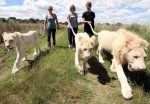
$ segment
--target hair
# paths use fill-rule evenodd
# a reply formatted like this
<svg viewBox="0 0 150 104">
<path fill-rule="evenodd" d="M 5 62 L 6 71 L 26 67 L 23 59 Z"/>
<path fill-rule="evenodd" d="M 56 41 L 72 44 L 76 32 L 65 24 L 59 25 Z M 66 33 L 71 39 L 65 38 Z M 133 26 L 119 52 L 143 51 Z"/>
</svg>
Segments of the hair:
<svg viewBox="0 0 150 104">
<path fill-rule="evenodd" d="M 70 11 L 72 9 L 74 9 L 75 12 L 76 10 L 75 4 L 74 6 L 73 3 L 70 7 Z"/>
<path fill-rule="evenodd" d="M 86 5 L 86 6 L 91 7 L 92 5 L 92 3 L 91 2 L 87 2 Z"/>
<path fill-rule="evenodd" d="M 53 10 L 53 8 L 54 7 L 50 6 L 49 5 L 48 10 L 51 9 Z"/>
</svg>

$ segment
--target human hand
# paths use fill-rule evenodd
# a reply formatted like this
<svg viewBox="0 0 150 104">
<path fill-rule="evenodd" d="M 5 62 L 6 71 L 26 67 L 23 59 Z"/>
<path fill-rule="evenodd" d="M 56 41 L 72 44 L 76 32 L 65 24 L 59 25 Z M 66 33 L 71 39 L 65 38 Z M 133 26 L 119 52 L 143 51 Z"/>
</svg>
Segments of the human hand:
<svg viewBox="0 0 150 104">
<path fill-rule="evenodd" d="M 91 21 L 87 21 L 88 24 L 91 24 Z"/>
<path fill-rule="evenodd" d="M 44 34 L 46 32 L 46 28 L 44 26 L 43 32 L 44 30 Z"/>
<path fill-rule="evenodd" d="M 69 26 L 70 28 L 74 28 L 70 25 Z"/>
</svg>

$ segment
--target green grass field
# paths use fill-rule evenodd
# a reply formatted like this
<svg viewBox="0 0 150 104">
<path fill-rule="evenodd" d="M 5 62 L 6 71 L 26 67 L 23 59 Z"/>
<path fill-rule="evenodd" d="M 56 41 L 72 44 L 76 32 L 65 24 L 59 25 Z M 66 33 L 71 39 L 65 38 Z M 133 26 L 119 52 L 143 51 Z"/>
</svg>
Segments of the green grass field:
<svg viewBox="0 0 150 104">
<path fill-rule="evenodd" d="M 148 57 L 146 61 L 147 65 L 147 71 L 145 72 L 130 73 L 125 71 L 128 78 L 131 86 L 134 92 L 132 99 L 126 100 L 122 97 L 120 89 L 120 84 L 117 77 L 116 73 L 112 73 L 109 69 L 110 65 L 110 58 L 104 53 L 105 64 L 100 64 L 97 59 L 98 59 L 96 52 L 97 44 L 93 52 L 93 56 L 88 63 L 90 67 L 88 74 L 84 75 L 80 75 L 75 68 L 74 61 L 74 51 L 68 47 L 68 43 L 67 32 L 65 26 L 61 30 L 57 31 L 57 47 L 49 50 L 46 49 L 47 45 L 46 40 L 46 35 L 44 38 L 40 38 L 39 42 L 40 46 L 43 50 L 40 56 L 34 58 L 31 56 L 32 50 L 32 45 L 26 50 L 30 65 L 27 64 L 27 62 L 21 62 L 21 70 L 15 74 L 11 74 L 11 70 L 15 60 L 16 54 L 15 50 L 9 52 L 5 49 L 3 44 L 1 44 L 0 53 L 0 104 L 150 104 L 150 61 L 149 63 L 150 55 L 150 51 L 148 51 Z M 127 29 L 140 34 L 144 38 L 150 42 L 150 29 L 142 26 L 136 26 L 125 26 Z M 115 27 L 96 25 L 96 31 L 99 31 L 103 29 L 114 30 L 120 27 Z M 83 26 L 80 26 L 80 31 L 83 31 Z"/>
</svg>

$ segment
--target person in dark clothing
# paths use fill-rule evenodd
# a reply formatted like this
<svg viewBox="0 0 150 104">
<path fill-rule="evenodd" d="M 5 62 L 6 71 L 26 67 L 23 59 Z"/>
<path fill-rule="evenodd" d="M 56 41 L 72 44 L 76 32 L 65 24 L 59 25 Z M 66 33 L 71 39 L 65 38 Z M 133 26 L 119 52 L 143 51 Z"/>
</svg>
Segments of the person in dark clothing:
<svg viewBox="0 0 150 104">
<path fill-rule="evenodd" d="M 94 22 L 95 14 L 92 10 L 91 12 L 92 3 L 91 2 L 87 2 L 86 5 L 87 11 L 84 12 L 82 16 L 84 25 L 84 32 L 88 33 L 90 37 L 94 35 L 94 34 L 91 29 L 89 24 L 91 24 L 94 30 L 95 25 L 94 27 Z"/>
</svg>

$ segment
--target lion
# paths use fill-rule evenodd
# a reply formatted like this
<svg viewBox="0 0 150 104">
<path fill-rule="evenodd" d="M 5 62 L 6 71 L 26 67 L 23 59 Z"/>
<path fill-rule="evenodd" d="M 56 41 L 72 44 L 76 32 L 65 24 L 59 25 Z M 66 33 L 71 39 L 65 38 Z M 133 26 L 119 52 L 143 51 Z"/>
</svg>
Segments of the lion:
<svg viewBox="0 0 150 104">
<path fill-rule="evenodd" d="M 76 35 L 74 31 L 71 26 L 71 29 L 75 37 L 75 42 L 76 46 L 75 53 L 75 65 L 78 70 L 79 73 L 81 74 L 85 74 L 88 70 L 88 68 L 86 66 L 87 61 L 91 58 L 92 52 L 95 44 L 95 40 L 96 40 L 95 36 L 90 37 L 86 32 L 82 33 L 78 33 Z M 80 64 L 80 59 L 84 60 L 83 61 L 83 65 Z"/>
<path fill-rule="evenodd" d="M 116 72 L 121 85 L 121 91 L 124 98 L 128 99 L 132 98 L 132 90 L 130 86 L 124 73 L 122 65 L 127 64 L 128 64 L 128 70 L 131 71 L 142 71 L 147 68 L 146 67 L 144 60 L 147 56 L 146 51 L 147 50 L 149 45 L 147 41 L 143 39 L 136 34 L 125 29 L 120 29 L 116 31 L 110 31 L 104 30 L 98 33 L 94 32 L 94 33 L 98 35 L 98 42 L 99 46 L 98 47 L 99 61 L 100 63 L 104 63 L 104 61 L 101 55 L 101 52 L 103 49 L 108 52 L 112 54 L 113 57 L 112 62 L 110 69 L 112 72 Z M 94 31 L 93 28 L 92 30 Z"/>
<path fill-rule="evenodd" d="M 33 55 L 35 56 L 39 54 L 41 50 L 39 47 L 38 43 L 38 39 L 39 35 L 37 31 L 30 31 L 27 33 L 22 33 L 18 32 L 10 33 L 4 32 L 2 35 L 2 36 L 4 40 L 5 47 L 9 50 L 11 50 L 15 47 L 16 47 L 17 55 L 16 60 L 12 69 L 12 73 L 17 73 L 15 72 L 19 71 L 19 65 L 22 58 L 23 62 L 25 60 L 27 60 L 27 58 L 25 54 L 24 49 L 27 45 L 32 43 L 32 45 L 33 43 L 35 47 L 35 51 Z"/>
<path fill-rule="evenodd" d="M 103 49 L 111 53 L 113 57 L 112 62 L 111 68 L 110 66 L 111 71 L 116 72 L 118 76 L 118 78 L 121 84 L 121 91 L 124 98 L 129 99 L 132 97 L 132 90 L 123 71 L 122 65 L 127 64 L 128 64 L 128 67 L 129 71 L 141 71 L 145 69 L 146 67 L 144 60 L 147 55 L 146 54 L 145 50 L 147 50 L 148 44 L 149 43 L 145 40 L 141 38 L 136 34 L 128 31 L 124 29 L 119 29 L 117 32 L 107 31 L 106 30 L 102 31 L 98 34 L 98 39 L 99 45 L 98 49 L 99 53 L 99 62 L 101 63 L 105 62 L 104 61 L 101 55 L 101 50 Z"/>
</svg>

